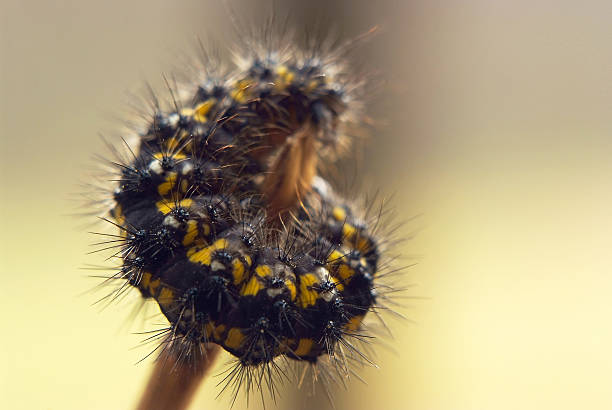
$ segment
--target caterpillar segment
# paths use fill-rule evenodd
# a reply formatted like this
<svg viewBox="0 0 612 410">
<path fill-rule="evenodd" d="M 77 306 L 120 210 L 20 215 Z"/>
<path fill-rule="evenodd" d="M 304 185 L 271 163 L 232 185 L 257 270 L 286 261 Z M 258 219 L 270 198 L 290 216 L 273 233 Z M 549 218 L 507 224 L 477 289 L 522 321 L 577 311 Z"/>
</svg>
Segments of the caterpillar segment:
<svg viewBox="0 0 612 410">
<path fill-rule="evenodd" d="M 175 334 L 197 342 L 216 342 L 248 365 L 269 361 L 281 354 L 293 359 L 315 362 L 321 355 L 333 353 L 333 345 L 348 333 L 357 330 L 365 314 L 375 303 L 374 285 L 377 257 L 376 246 L 365 225 L 357 220 L 348 206 L 331 197 L 322 201 L 319 192 L 310 193 L 304 204 L 317 203 L 294 221 L 302 227 L 302 233 L 294 238 L 291 252 L 278 244 L 291 242 L 278 239 L 277 246 L 266 245 L 259 232 L 261 223 L 244 217 L 260 213 L 251 211 L 252 202 L 218 195 L 200 195 L 170 200 L 162 197 L 157 189 L 157 201 L 118 201 L 113 213 L 127 230 L 124 263 L 130 267 L 131 283 L 139 289 L 144 297 L 155 299 L 174 329 Z M 164 178 L 156 180 L 163 185 Z"/>
<path fill-rule="evenodd" d="M 245 66 L 224 78 L 206 78 L 188 100 L 175 102 L 172 110 L 157 109 L 126 163 L 114 163 L 118 175 L 109 219 L 119 230 L 119 251 L 115 254 L 124 263 L 119 275 L 146 298 L 155 300 L 171 326 L 169 340 L 196 350 L 203 344 L 217 344 L 235 357 L 240 365 L 250 370 L 270 365 L 279 357 L 315 365 L 326 357 L 336 358 L 338 349 L 351 337 L 359 337 L 366 314 L 377 304 L 376 284 L 381 250 L 370 225 L 317 173 L 324 164 L 333 162 L 345 142 L 344 128 L 354 113 L 353 90 L 346 84 L 341 68 L 317 57 L 301 57 L 296 54 L 270 53 L 252 58 Z M 240 371 L 229 377 L 240 377 Z"/>
</svg>

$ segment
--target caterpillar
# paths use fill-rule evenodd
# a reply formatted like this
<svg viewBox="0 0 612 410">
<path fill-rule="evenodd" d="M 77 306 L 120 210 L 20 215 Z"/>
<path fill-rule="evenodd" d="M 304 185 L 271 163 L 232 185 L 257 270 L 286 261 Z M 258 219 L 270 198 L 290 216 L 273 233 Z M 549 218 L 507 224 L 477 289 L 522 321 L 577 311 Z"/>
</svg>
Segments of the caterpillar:
<svg viewBox="0 0 612 410">
<path fill-rule="evenodd" d="M 225 373 L 223 390 L 232 389 L 234 401 L 241 387 L 248 392 L 268 388 L 275 394 L 275 383 L 286 376 L 278 363 L 292 363 L 312 369 L 318 375 L 333 373 L 341 378 L 352 374 L 353 366 L 371 362 L 361 343 L 372 337 L 363 321 L 370 311 L 376 317 L 385 306 L 389 289 L 383 279 L 390 271 L 385 239 L 379 235 L 380 213 L 373 217 L 337 192 L 321 172 L 340 157 L 352 139 L 345 134 L 364 110 L 359 94 L 362 83 L 349 74 L 343 56 L 345 45 L 331 50 L 322 48 L 299 51 L 288 37 L 285 44 L 248 43 L 240 53 L 233 69 L 222 73 L 208 73 L 194 86 L 174 86 L 166 80 L 173 104 L 164 108 L 154 96 L 151 112 L 133 144 L 124 141 L 125 156 L 114 150 L 116 158 L 107 162 L 115 176 L 110 209 L 102 219 L 115 227 L 116 233 L 104 235 L 103 249 L 111 249 L 122 267 L 107 280 L 122 282 L 108 298 L 113 299 L 127 290 L 136 289 L 144 299 L 155 301 L 169 326 L 154 332 L 149 338 L 159 342 L 158 350 L 172 353 L 180 365 L 189 366 L 207 354 L 203 346 L 218 345 L 235 358 L 235 364 Z"/>
</svg>

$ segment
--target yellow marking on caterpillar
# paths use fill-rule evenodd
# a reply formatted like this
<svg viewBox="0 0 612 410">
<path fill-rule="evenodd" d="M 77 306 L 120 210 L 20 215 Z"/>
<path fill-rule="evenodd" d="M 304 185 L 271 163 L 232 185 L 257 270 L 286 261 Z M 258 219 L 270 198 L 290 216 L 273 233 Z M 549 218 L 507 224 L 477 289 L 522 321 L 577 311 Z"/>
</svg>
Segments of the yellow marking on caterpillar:
<svg viewBox="0 0 612 410">
<path fill-rule="evenodd" d="M 271 275 L 272 271 L 271 267 L 267 265 L 260 265 L 255 268 L 255 273 L 261 277 L 266 277 Z"/>
<path fill-rule="evenodd" d="M 308 354 L 311 350 L 314 343 L 313 339 L 309 339 L 303 338 L 304 339 L 300 339 L 297 347 L 294 351 L 295 355 L 300 356 L 304 356 Z"/>
<path fill-rule="evenodd" d="M 214 340 L 221 341 L 222 339 L 222 335 L 226 328 L 226 326 L 222 324 L 220 325 L 215 327 L 214 331 L 213 332 L 213 337 L 216 339 Z"/>
<path fill-rule="evenodd" d="M 174 209 L 179 207 L 184 208 L 190 208 L 193 203 L 193 199 L 185 199 L 178 201 L 178 203 L 170 203 L 167 201 L 162 200 L 157 202 L 156 206 L 160 212 L 161 212 L 165 215 L 169 213 Z"/>
<path fill-rule="evenodd" d="M 210 321 L 211 322 L 206 323 L 204 327 L 205 333 L 207 339 L 210 339 L 210 337 L 214 328 L 214 322 Z"/>
<path fill-rule="evenodd" d="M 300 293 L 298 299 L 298 303 L 302 308 L 306 308 L 310 306 L 315 304 L 318 297 L 318 293 L 311 287 L 318 282 L 317 276 L 311 273 L 307 273 L 300 277 Z"/>
<path fill-rule="evenodd" d="M 145 290 L 149 288 L 148 287 L 152 277 L 152 274 L 148 272 L 144 272 L 141 279 L 139 284 L 138 284 L 140 288 L 145 289 Z"/>
<path fill-rule="evenodd" d="M 249 255 L 245 255 L 243 256 L 249 267 L 252 266 L 252 259 Z"/>
<path fill-rule="evenodd" d="M 204 123 L 208 121 L 207 115 L 216 102 L 216 99 L 211 98 L 197 105 L 194 110 L 194 120 L 199 122 Z"/>
<path fill-rule="evenodd" d="M 231 349 L 238 349 L 242 344 L 246 336 L 237 328 L 231 328 L 228 332 L 227 336 L 224 343 L 225 346 Z"/>
<path fill-rule="evenodd" d="M 343 232 L 343 236 L 345 239 L 346 240 L 350 239 L 354 236 L 356 232 L 356 228 L 352 225 L 345 223 L 343 226 L 342 230 Z"/>
<path fill-rule="evenodd" d="M 175 294 L 173 290 L 165 286 L 162 286 L 158 296 L 156 298 L 157 301 L 161 306 L 166 307 L 170 305 L 174 302 L 175 298 Z"/>
<path fill-rule="evenodd" d="M 193 108 L 186 107 L 179 110 L 179 115 L 185 116 L 187 117 L 191 117 L 193 116 L 195 111 Z"/>
<path fill-rule="evenodd" d="M 327 263 L 333 263 L 331 264 L 339 263 L 343 259 L 345 255 L 339 251 L 337 250 L 333 250 L 330 254 L 327 259 Z"/>
<path fill-rule="evenodd" d="M 158 187 L 158 193 L 163 196 L 167 195 L 175 184 L 177 177 L 177 172 L 170 172 L 166 178 L 165 182 L 162 182 Z"/>
<path fill-rule="evenodd" d="M 183 246 L 187 246 L 193 243 L 198 234 L 198 230 L 197 221 L 195 220 L 188 220 L 187 223 L 187 231 L 184 237 L 182 242 Z"/>
<path fill-rule="evenodd" d="M 211 228 L 209 224 L 202 223 L 201 225 L 203 232 L 203 233 L 205 236 L 209 236 L 211 231 Z"/>
<path fill-rule="evenodd" d="M 121 205 L 117 202 L 115 206 L 110 212 L 113 217 L 114 218 L 118 225 L 123 226 L 125 225 L 126 218 L 123 214 L 123 211 Z M 119 236 L 124 239 L 126 239 L 128 235 L 128 231 L 124 229 L 119 229 Z"/>
<path fill-rule="evenodd" d="M 262 288 L 263 290 L 263 285 L 261 284 L 257 278 L 257 276 L 253 276 L 242 289 L 240 293 L 243 296 L 255 296 Z"/>
<path fill-rule="evenodd" d="M 344 286 L 343 282 L 342 282 L 336 278 L 332 276 L 331 278 L 334 283 L 336 289 L 340 292 L 341 292 L 344 290 Z"/>
<path fill-rule="evenodd" d="M 340 222 L 344 222 L 346 219 L 346 212 L 344 208 L 340 207 L 334 207 L 332 213 L 333 216 L 336 221 Z"/>
<path fill-rule="evenodd" d="M 218 249 L 223 249 L 227 248 L 228 244 L 227 240 L 225 239 L 219 239 L 213 243 L 217 248 Z"/>
<path fill-rule="evenodd" d="M 116 221 L 118 225 L 124 225 L 125 221 L 125 217 L 122 212 L 122 208 L 120 204 L 117 203 L 115 207 L 112 210 L 112 215 Z"/>
<path fill-rule="evenodd" d="M 211 321 L 211 322 L 207 323 L 205 329 L 206 334 L 207 338 L 211 339 L 211 335 L 214 341 L 219 342 L 222 340 L 222 336 L 221 336 L 224 331 L 226 327 L 226 326 L 222 324 L 218 326 L 215 326 L 215 323 Z"/>
<path fill-rule="evenodd" d="M 185 180 L 182 180 L 180 185 L 181 191 L 182 193 L 186 193 L 189 187 L 188 181 L 184 179 Z"/>
<path fill-rule="evenodd" d="M 290 291 L 291 301 L 295 301 L 296 297 L 296 293 L 297 293 L 295 284 L 291 281 L 286 279 L 285 284 L 289 290 Z"/>
<path fill-rule="evenodd" d="M 197 249 L 200 248 L 196 246 L 188 249 L 187 254 L 190 261 L 194 263 L 199 263 L 208 266 L 211 264 L 211 256 L 214 251 L 226 248 L 228 243 L 226 239 L 219 239 L 209 246 L 202 249 Z"/>
<path fill-rule="evenodd" d="M 177 139 L 173 137 L 172 137 L 168 139 L 165 144 L 167 150 L 171 152 L 172 151 L 178 147 L 179 143 Z M 160 159 L 162 158 L 157 158 Z"/>
<path fill-rule="evenodd" d="M 356 248 L 361 252 L 365 254 L 366 253 L 373 249 L 373 245 L 369 238 L 365 237 L 359 237 L 358 242 L 357 240 Z"/>
<path fill-rule="evenodd" d="M 214 322 L 213 325 L 210 330 L 210 336 L 211 334 L 213 340 L 217 342 L 221 342 L 222 340 L 222 334 L 225 330 L 226 326 L 222 324 L 217 326 L 214 326 Z"/>
<path fill-rule="evenodd" d="M 240 103 L 244 103 L 250 98 L 250 94 L 249 89 L 252 85 L 252 81 L 249 79 L 243 79 L 238 81 L 234 85 L 235 89 L 230 92 L 231 98 Z"/>
<path fill-rule="evenodd" d="M 188 137 L 190 136 L 190 133 L 184 129 L 180 129 L 178 136 L 177 136 L 179 141 L 183 141 Z M 181 159 L 185 157 L 183 154 L 177 154 L 173 155 L 173 158 Z"/>
<path fill-rule="evenodd" d="M 233 268 L 232 272 L 233 280 L 233 285 L 237 285 L 243 282 L 245 278 L 245 268 L 243 263 L 238 259 L 234 259 L 232 262 Z"/>
<path fill-rule="evenodd" d="M 354 331 L 358 330 L 364 317 L 365 316 L 360 315 L 354 317 L 350 319 L 348 323 L 344 326 L 346 330 L 353 331 Z"/>
<path fill-rule="evenodd" d="M 282 90 L 288 85 L 292 83 L 296 75 L 291 71 L 285 65 L 281 65 L 277 68 L 276 72 L 278 76 L 277 80 L 275 85 L 277 89 Z"/>
<path fill-rule="evenodd" d="M 320 85 L 320 81 L 317 79 L 312 79 L 308 84 L 306 88 L 306 92 L 311 92 L 315 89 Z"/>
<path fill-rule="evenodd" d="M 279 77 L 283 77 L 287 74 L 289 70 L 288 70 L 287 66 L 283 65 L 279 65 L 281 66 L 278 66 L 276 71 L 279 76 Z"/>
<path fill-rule="evenodd" d="M 153 154 L 153 157 L 159 161 L 162 161 L 165 156 L 166 156 L 167 158 L 168 156 L 161 152 L 156 152 L 158 153 Z M 181 153 L 173 153 L 170 157 L 174 159 L 185 159 L 186 157 L 186 155 Z"/>
<path fill-rule="evenodd" d="M 156 295 L 157 288 L 158 288 L 161 283 L 161 279 L 159 278 L 157 278 L 149 283 L 149 291 L 151 294 L 152 295 Z"/>
<path fill-rule="evenodd" d="M 344 263 L 339 266 L 338 270 L 338 274 L 342 279 L 346 281 L 352 277 L 355 273 L 354 269 L 353 269 L 347 264 Z"/>
</svg>

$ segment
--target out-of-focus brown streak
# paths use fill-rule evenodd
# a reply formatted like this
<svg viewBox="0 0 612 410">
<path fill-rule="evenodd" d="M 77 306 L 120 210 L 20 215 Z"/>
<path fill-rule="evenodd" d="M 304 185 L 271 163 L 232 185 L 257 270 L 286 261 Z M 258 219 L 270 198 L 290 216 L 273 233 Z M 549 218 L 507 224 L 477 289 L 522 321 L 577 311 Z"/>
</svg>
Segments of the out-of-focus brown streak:
<svg viewBox="0 0 612 410">
<path fill-rule="evenodd" d="M 176 350 L 168 349 L 162 353 L 156 362 L 155 367 L 139 403 L 135 409 L 142 410 L 179 410 L 186 409 L 201 382 L 208 373 L 220 351 L 220 346 L 211 344 L 205 347 L 205 355 L 197 355 L 195 360 L 181 360 L 176 357 Z"/>
<path fill-rule="evenodd" d="M 273 220 L 280 215 L 296 206 L 301 198 L 310 191 L 312 182 L 315 175 L 317 166 L 316 137 L 316 130 L 307 122 L 304 126 L 288 137 L 269 170 L 263 185 L 263 190 L 267 200 L 267 209 L 268 219 Z"/>
</svg>

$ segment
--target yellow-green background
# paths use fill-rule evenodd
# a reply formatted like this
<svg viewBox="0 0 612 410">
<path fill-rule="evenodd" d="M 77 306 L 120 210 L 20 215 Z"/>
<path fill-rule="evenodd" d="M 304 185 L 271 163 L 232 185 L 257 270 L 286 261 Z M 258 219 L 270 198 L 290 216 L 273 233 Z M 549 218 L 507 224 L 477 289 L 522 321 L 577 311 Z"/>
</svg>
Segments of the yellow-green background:
<svg viewBox="0 0 612 410">
<path fill-rule="evenodd" d="M 383 32 L 363 48 L 363 54 L 387 82 L 373 109 L 379 122 L 361 165 L 368 178 L 388 193 L 397 192 L 394 205 L 403 219 L 418 216 L 403 227 L 404 236 L 416 235 L 400 247 L 404 253 L 420 261 L 407 274 L 405 282 L 419 285 L 408 293 L 429 299 L 407 301 L 403 311 L 414 323 L 392 323 L 396 338 L 377 350 L 380 368 L 361 371 L 368 384 L 353 382 L 347 392 L 335 391 L 339 409 L 612 409 L 612 298 L 612 3 L 608 1 L 484 1 L 331 1 L 275 2 L 279 10 L 291 10 L 297 23 L 324 17 L 351 37 L 378 23 Z M 151 360 L 135 365 L 148 349 L 134 348 L 143 336 L 131 334 L 140 326 L 125 326 L 132 304 L 128 301 L 100 312 L 91 305 L 97 295 L 86 291 L 99 282 L 78 267 L 103 263 L 101 256 L 85 256 L 93 239 L 86 232 L 91 219 L 69 216 L 82 210 L 69 194 L 79 192 L 78 181 L 88 179 L 92 153 L 103 152 L 97 131 L 114 132 L 125 111 L 126 91 L 138 90 L 145 79 L 160 86 L 162 71 L 170 70 L 177 55 L 191 49 L 195 37 L 217 36 L 223 46 L 232 28 L 228 15 L 218 1 L 44 1 L 4 0 L 0 11 L 1 138 L 0 265 L 0 407 L 6 409 L 120 409 L 132 406 L 150 370 Z M 199 392 L 193 408 L 227 409 L 227 399 L 215 400 L 215 379 L 210 379 Z M 266 14 L 272 2 L 230 1 L 246 20 Z M 288 408 L 299 399 L 286 392 L 278 407 Z"/>
</svg>

